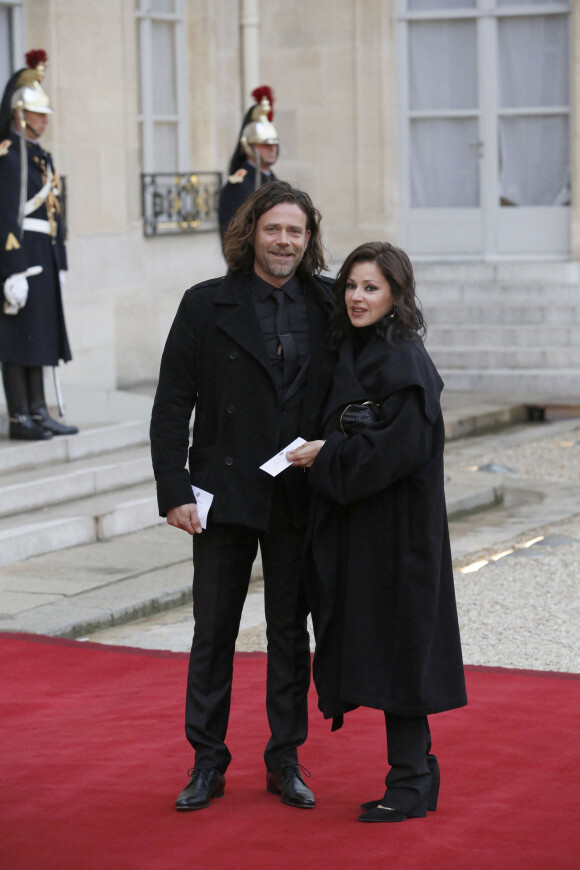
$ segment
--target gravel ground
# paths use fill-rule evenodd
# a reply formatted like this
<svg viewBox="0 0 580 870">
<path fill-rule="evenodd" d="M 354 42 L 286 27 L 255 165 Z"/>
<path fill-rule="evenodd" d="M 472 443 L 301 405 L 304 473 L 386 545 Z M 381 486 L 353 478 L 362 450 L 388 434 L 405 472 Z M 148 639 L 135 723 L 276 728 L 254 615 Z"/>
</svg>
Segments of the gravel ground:
<svg viewBox="0 0 580 870">
<path fill-rule="evenodd" d="M 455 581 L 465 663 L 492 666 L 574 672 L 580 672 L 580 603 L 578 591 L 578 573 L 580 565 L 580 518 L 535 530 L 532 539 L 544 535 L 544 540 L 525 548 L 523 536 L 513 542 L 514 552 L 494 561 L 490 551 L 479 552 L 471 557 L 472 564 L 489 557 L 488 563 L 475 572 L 466 573 L 456 568 Z M 470 559 L 461 559 L 462 564 L 467 567 Z"/>
<path fill-rule="evenodd" d="M 553 436 L 540 437 L 527 443 L 520 443 L 510 447 L 483 450 L 478 459 L 479 468 L 491 464 L 504 467 L 518 476 L 539 480 L 565 482 L 580 481 L 580 423 Z M 466 462 L 464 468 L 474 467 Z"/>
</svg>

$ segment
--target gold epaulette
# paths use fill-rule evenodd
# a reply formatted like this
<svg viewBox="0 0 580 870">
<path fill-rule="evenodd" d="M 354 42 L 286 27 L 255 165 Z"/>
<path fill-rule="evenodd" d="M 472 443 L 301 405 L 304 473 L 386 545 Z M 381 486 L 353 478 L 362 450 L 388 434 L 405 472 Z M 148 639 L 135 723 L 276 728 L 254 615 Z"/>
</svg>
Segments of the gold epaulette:
<svg viewBox="0 0 580 870">
<path fill-rule="evenodd" d="M 19 250 L 21 246 L 17 239 L 12 232 L 9 232 L 7 238 L 5 247 L 5 251 Z"/>
<path fill-rule="evenodd" d="M 0 143 L 0 157 L 5 155 L 8 153 L 9 149 L 12 144 L 11 140 L 6 139 L 1 142 Z"/>
<path fill-rule="evenodd" d="M 247 169 L 240 168 L 233 174 L 228 177 L 228 182 L 234 184 L 241 183 L 244 179 L 247 174 Z"/>
</svg>

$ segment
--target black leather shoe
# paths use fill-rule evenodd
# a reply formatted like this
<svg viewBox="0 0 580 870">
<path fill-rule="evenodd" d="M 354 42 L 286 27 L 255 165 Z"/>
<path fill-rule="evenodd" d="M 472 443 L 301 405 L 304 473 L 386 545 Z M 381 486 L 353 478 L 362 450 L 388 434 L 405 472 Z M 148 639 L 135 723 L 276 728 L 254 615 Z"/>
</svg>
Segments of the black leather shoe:
<svg viewBox="0 0 580 870">
<path fill-rule="evenodd" d="M 284 766 L 279 771 L 267 771 L 267 791 L 272 794 L 281 795 L 281 801 L 290 806 L 301 808 L 315 808 L 315 799 L 313 793 L 305 784 L 302 777 L 302 772 L 310 778 L 310 774 L 301 764 Z"/>
<path fill-rule="evenodd" d="M 50 432 L 54 435 L 71 435 L 78 434 L 78 427 L 62 424 L 50 416 L 46 408 L 40 407 L 31 414 L 32 421 L 38 426 Z"/>
<path fill-rule="evenodd" d="M 211 799 L 224 796 L 225 778 L 217 769 L 202 769 L 194 768 L 188 772 L 191 778 L 187 786 L 179 795 L 176 801 L 176 809 L 182 811 L 198 810 L 209 806 Z"/>
<path fill-rule="evenodd" d="M 18 440 L 37 441 L 48 440 L 53 437 L 53 433 L 41 426 L 37 425 L 35 421 L 27 414 L 17 414 L 9 418 L 9 438 L 12 440 Z"/>
</svg>

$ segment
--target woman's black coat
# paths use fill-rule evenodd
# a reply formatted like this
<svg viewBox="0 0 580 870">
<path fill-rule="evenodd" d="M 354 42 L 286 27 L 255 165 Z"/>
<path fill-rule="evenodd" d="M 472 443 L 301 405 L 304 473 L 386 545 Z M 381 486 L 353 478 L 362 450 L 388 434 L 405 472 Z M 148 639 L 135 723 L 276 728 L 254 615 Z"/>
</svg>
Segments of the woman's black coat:
<svg viewBox="0 0 580 870">
<path fill-rule="evenodd" d="M 394 347 L 376 333 L 355 358 L 351 337 L 342 345 L 327 408 L 325 430 L 327 439 L 310 471 L 310 483 L 316 492 L 307 553 L 307 577 L 316 637 L 314 676 L 323 716 L 335 718 L 334 727 L 340 727 L 342 714 L 361 705 L 405 716 L 430 714 L 466 705 L 466 699 L 445 503 L 443 465 L 444 427 L 439 401 L 442 382 L 420 339 L 396 339 Z M 347 403 L 371 400 L 381 405 L 380 419 L 358 434 L 347 439 L 337 427 L 340 411 Z"/>
</svg>

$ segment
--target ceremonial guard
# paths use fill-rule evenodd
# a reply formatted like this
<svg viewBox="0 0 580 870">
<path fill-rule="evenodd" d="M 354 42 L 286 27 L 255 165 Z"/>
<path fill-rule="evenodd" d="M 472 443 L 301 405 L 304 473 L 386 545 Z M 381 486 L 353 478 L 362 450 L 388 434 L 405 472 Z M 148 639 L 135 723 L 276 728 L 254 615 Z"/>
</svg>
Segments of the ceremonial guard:
<svg viewBox="0 0 580 870">
<path fill-rule="evenodd" d="M 61 289 L 66 274 L 67 264 L 59 204 L 60 181 L 49 153 L 41 148 L 38 141 L 46 129 L 52 109 L 41 85 L 46 68 L 47 56 L 43 50 L 33 50 L 26 55 L 27 67 L 16 72 L 6 86 L 0 107 L 0 279 L 3 286 L 3 302 L 0 312 L 0 359 L 9 418 L 9 437 L 18 440 L 47 440 L 54 436 L 75 434 L 78 430 L 51 418 L 46 407 L 42 366 L 56 367 L 61 359 L 66 362 L 71 358 L 64 317 Z M 55 368 L 55 384 L 62 415 L 62 402 Z"/>
<path fill-rule="evenodd" d="M 219 221 L 222 240 L 225 232 L 234 214 L 250 195 L 263 184 L 276 178 L 271 168 L 277 159 L 279 151 L 279 141 L 277 132 L 273 124 L 273 112 L 274 96 L 271 88 L 266 85 L 255 89 L 252 93 L 255 103 L 247 112 L 243 122 L 238 142 L 230 162 L 227 182 L 221 190 L 219 202 Z"/>
</svg>

